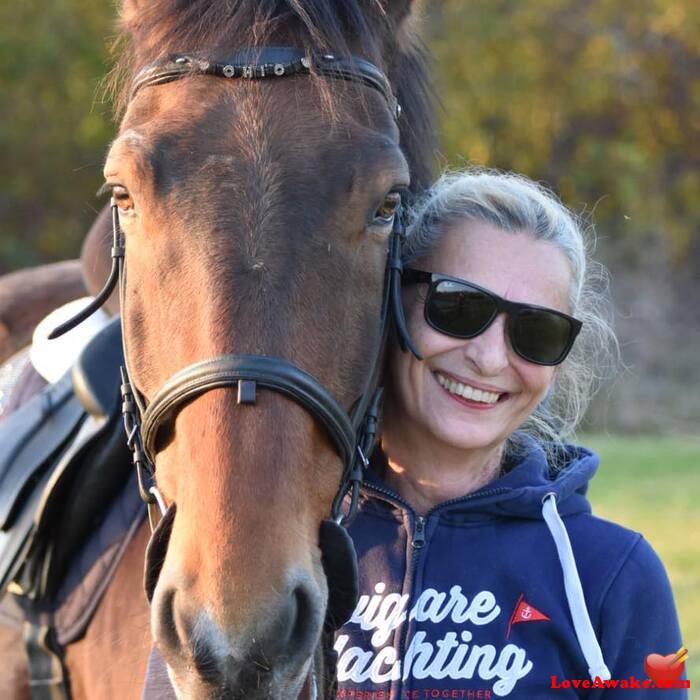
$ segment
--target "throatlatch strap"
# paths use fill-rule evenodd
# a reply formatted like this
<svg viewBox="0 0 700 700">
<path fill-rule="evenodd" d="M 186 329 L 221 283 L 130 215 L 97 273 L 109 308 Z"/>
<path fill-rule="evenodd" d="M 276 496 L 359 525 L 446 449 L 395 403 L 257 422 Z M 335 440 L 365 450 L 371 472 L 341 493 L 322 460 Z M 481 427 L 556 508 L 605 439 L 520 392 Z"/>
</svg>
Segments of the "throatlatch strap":
<svg viewBox="0 0 700 700">
<path fill-rule="evenodd" d="M 67 671 L 64 665 L 61 650 L 55 639 L 55 631 L 51 624 L 51 617 L 47 614 L 41 614 L 36 621 L 25 621 L 25 647 L 27 652 L 30 690 L 32 700 L 70 700 L 70 692 Z"/>
</svg>

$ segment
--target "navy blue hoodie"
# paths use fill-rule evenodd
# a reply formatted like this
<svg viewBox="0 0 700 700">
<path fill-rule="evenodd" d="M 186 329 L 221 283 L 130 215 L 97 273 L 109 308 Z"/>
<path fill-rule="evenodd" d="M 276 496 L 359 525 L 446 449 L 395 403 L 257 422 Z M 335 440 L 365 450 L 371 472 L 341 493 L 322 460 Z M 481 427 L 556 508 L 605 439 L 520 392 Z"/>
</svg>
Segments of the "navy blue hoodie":
<svg viewBox="0 0 700 700">
<path fill-rule="evenodd" d="M 420 518 L 370 470 L 368 474 L 359 513 L 350 530 L 359 559 L 361 597 L 352 618 L 338 633 L 335 648 L 338 653 L 339 697 L 373 700 L 413 698 L 664 698 L 676 700 L 687 697 L 687 690 L 646 688 L 645 658 L 652 653 L 673 654 L 683 645 L 669 582 L 660 559 L 641 535 L 592 515 L 585 493 L 599 463 L 596 455 L 585 449 L 571 446 L 567 450 L 566 467 L 551 473 L 543 451 L 532 443 L 523 459 L 502 477 L 470 495 L 438 505 Z"/>
</svg>

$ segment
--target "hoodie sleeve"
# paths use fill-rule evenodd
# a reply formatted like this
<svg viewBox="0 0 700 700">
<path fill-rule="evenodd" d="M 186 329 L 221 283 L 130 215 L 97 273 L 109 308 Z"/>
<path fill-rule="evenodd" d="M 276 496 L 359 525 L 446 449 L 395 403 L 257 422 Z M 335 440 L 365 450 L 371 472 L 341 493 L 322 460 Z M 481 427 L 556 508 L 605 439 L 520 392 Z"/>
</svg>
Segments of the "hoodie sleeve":
<svg viewBox="0 0 700 700">
<path fill-rule="evenodd" d="M 645 657 L 653 653 L 663 656 L 677 652 L 682 646 L 681 634 L 671 588 L 664 566 L 650 544 L 640 535 L 604 594 L 600 611 L 600 639 L 603 656 L 613 679 L 624 680 L 633 676 L 638 682 L 648 679 L 645 669 Z M 645 698 L 656 698 L 670 700 L 685 700 L 689 697 L 687 689 L 647 689 L 642 691 Z M 616 689 L 595 689 L 590 696 L 591 700 L 610 700 L 614 697 L 618 697 Z M 685 671 L 680 679 L 687 679 Z"/>
</svg>

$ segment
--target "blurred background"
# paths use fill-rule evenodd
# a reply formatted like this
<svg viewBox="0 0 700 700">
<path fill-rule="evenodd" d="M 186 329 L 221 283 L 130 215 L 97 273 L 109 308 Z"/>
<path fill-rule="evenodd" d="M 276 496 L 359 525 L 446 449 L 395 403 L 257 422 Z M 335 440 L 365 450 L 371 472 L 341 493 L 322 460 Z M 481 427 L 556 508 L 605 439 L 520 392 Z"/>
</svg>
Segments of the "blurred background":
<svg viewBox="0 0 700 700">
<path fill-rule="evenodd" d="M 442 166 L 472 164 L 516 170 L 550 185 L 573 210 L 584 215 L 597 234 L 596 257 L 608 266 L 625 369 L 605 384 L 591 408 L 581 439 L 600 449 L 604 464 L 591 492 L 598 513 L 645 532 L 667 565 L 679 603 L 685 643 L 690 649 L 691 679 L 700 686 L 700 307 L 700 2 L 693 0 L 446 0 L 427 4 L 424 32 L 435 59 L 434 73 L 444 109 L 440 112 Z M 103 156 L 115 129 L 101 84 L 111 64 L 110 49 L 116 36 L 115 7 L 99 0 L 25 0 L 0 4 L 0 273 L 78 256 L 82 240 L 100 206 L 94 195 L 100 184 Z"/>
</svg>

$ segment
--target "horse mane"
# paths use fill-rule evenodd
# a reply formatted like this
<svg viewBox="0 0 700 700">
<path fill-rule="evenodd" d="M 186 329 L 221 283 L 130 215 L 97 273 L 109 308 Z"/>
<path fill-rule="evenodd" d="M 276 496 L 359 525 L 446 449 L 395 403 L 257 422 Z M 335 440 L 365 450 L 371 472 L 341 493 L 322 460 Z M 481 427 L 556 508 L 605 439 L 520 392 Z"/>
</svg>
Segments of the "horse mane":
<svg viewBox="0 0 700 700">
<path fill-rule="evenodd" d="M 410 168 L 411 176 L 411 192 L 416 193 L 424 191 L 433 183 L 435 162 L 438 151 L 437 130 L 435 115 L 435 108 L 437 97 L 429 74 L 430 55 L 427 48 L 419 38 L 415 37 L 408 51 L 399 53 L 399 66 L 391 77 L 399 103 L 403 110 L 399 125 L 401 146 Z"/>
<path fill-rule="evenodd" d="M 399 27 L 385 7 L 391 0 L 229 0 L 223 3 L 207 0 L 125 0 L 122 10 L 121 21 L 123 32 L 115 44 L 119 57 L 110 83 L 116 93 L 117 115 L 122 114 L 127 104 L 129 88 L 135 74 L 142 66 L 177 52 L 222 48 L 261 47 L 267 45 L 294 45 L 320 52 L 332 51 L 339 56 L 357 54 L 383 68 L 387 73 L 403 111 L 399 124 L 402 149 L 409 163 L 413 191 L 419 191 L 431 183 L 437 145 L 434 113 L 435 95 L 428 73 L 428 52 L 414 31 Z M 414 24 L 411 17 L 401 24 Z"/>
</svg>

